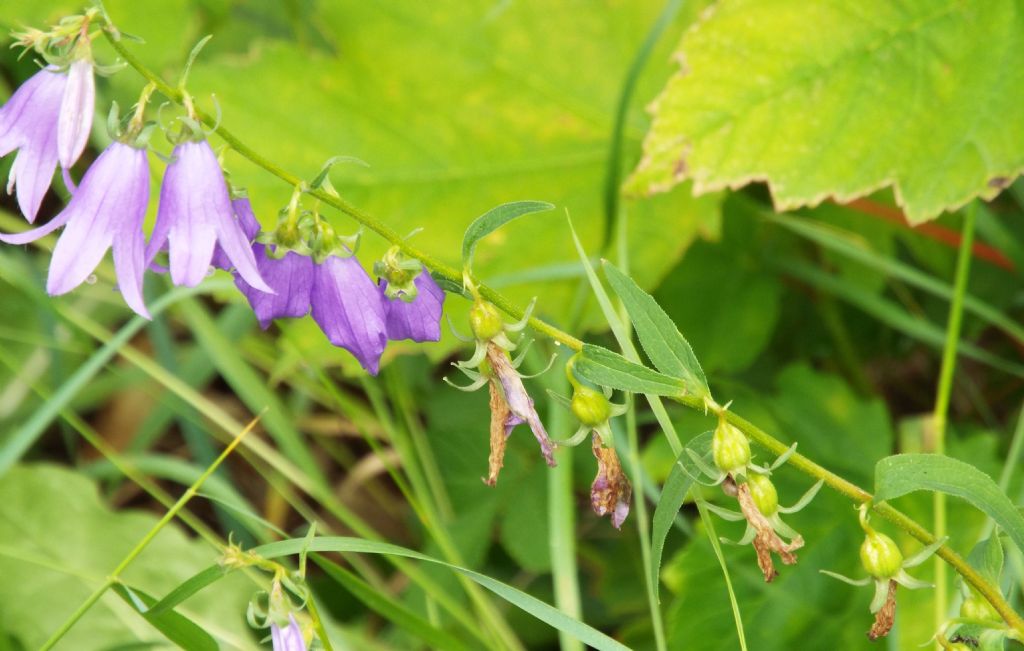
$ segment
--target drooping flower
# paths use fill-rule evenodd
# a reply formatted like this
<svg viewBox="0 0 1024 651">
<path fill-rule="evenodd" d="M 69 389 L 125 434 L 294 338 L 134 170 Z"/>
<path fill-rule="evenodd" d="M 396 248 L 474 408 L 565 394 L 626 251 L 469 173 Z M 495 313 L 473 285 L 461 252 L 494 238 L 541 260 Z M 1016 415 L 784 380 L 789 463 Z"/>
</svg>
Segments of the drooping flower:
<svg viewBox="0 0 1024 651">
<path fill-rule="evenodd" d="M 407 339 L 418 342 L 439 341 L 441 334 L 440 322 L 446 293 L 438 286 L 429 273 L 424 270 L 413 281 L 417 291 L 415 298 L 408 302 L 399 298 L 389 299 L 386 295 L 386 282 L 379 287 L 385 307 L 386 330 L 389 341 Z"/>
<path fill-rule="evenodd" d="M 207 140 L 184 140 L 175 147 L 163 178 L 157 218 L 146 253 L 147 262 L 151 262 L 157 253 L 167 247 L 169 254 L 171 278 L 175 285 L 195 286 L 205 278 L 213 260 L 215 245 L 219 244 L 226 258 L 248 285 L 260 291 L 269 292 L 273 291 L 260 275 L 250 242 L 234 214 L 225 179 L 215 155 Z"/>
<path fill-rule="evenodd" d="M 312 316 L 332 344 L 344 348 L 353 354 L 370 374 L 376 375 L 379 369 L 379 361 L 387 342 L 384 307 L 378 288 L 354 256 L 346 257 L 330 256 L 321 263 L 314 265 L 313 281 L 310 296 Z"/>
<path fill-rule="evenodd" d="M 10 99 L 0 110 L 0 156 L 4 156 L 17 149 L 18 152 L 10 172 L 7 187 L 8 194 L 16 189 L 19 208 L 30 224 L 34 222 L 43 199 L 50 186 L 59 157 L 57 139 L 62 100 L 69 77 L 52 66 L 41 70 L 19 87 Z"/>
<path fill-rule="evenodd" d="M 469 360 L 454 365 L 474 381 L 468 387 L 456 387 L 466 391 L 474 391 L 485 384 L 489 385 L 491 415 L 489 469 L 488 475 L 483 482 L 494 487 L 503 462 L 507 439 L 516 425 L 527 423 L 532 431 L 549 466 L 555 466 L 554 443 L 549 437 L 523 384 L 522 377 L 517 370 L 521 358 L 513 360 L 508 353 L 517 347 L 508 339 L 507 332 L 517 332 L 525 328 L 532 306 L 520 322 L 506 325 L 494 305 L 478 297 L 470 311 L 470 325 L 476 339 L 476 350 Z"/>
<path fill-rule="evenodd" d="M 605 446 L 602 437 L 596 434 L 592 438 L 592 449 L 598 464 L 598 471 L 591 487 L 591 505 L 595 513 L 600 516 L 609 515 L 613 526 L 619 530 L 629 513 L 632 490 L 631 484 L 623 471 L 617 454 L 613 446 Z"/>
<path fill-rule="evenodd" d="M 240 197 L 231 200 L 234 219 L 239 225 L 250 243 L 254 241 L 260 230 L 260 224 L 255 216 L 248 197 Z M 219 242 L 215 247 L 211 265 L 216 268 L 228 271 L 232 269 L 231 263 Z M 255 255 L 257 262 L 259 261 L 259 256 Z"/>
<path fill-rule="evenodd" d="M 859 522 L 865 533 L 865 538 L 860 548 L 861 563 L 869 576 L 862 579 L 853 579 L 840 574 L 824 570 L 819 570 L 824 574 L 855 586 L 863 586 L 874 582 L 875 592 L 869 609 L 876 619 L 867 634 L 872 641 L 889 634 L 895 617 L 897 588 L 901 585 L 909 589 L 932 587 L 929 583 L 915 579 L 907 573 L 906 569 L 916 567 L 926 560 L 945 543 L 945 538 L 938 540 L 905 560 L 897 544 L 890 537 L 875 530 L 868 524 L 868 511 L 871 504 L 865 503 L 860 506 Z"/>
<path fill-rule="evenodd" d="M 271 624 L 272 642 L 274 651 L 306 651 L 307 647 L 301 630 L 294 616 L 289 613 L 289 623 L 287 627 L 282 628 L 275 623 Z"/>
<path fill-rule="evenodd" d="M 88 141 L 93 121 L 95 98 L 94 66 L 90 56 L 86 54 L 72 61 L 68 69 L 66 85 L 61 102 L 57 136 L 59 162 L 64 169 L 70 169 L 81 155 Z"/>
<path fill-rule="evenodd" d="M 97 159 L 86 173 L 80 185 L 65 208 L 47 224 L 27 232 L 14 235 L 0 235 L 0 240 L 13 244 L 23 244 L 36 240 L 61 227 L 67 225 L 53 252 L 47 283 L 47 292 L 52 295 L 60 295 L 77 287 L 93 272 L 107 250 L 112 247 L 119 288 L 127 304 L 139 315 L 149 318 L 142 296 L 143 273 L 145 268 L 143 222 L 149 198 L 149 169 L 146 150 L 115 140 Z"/>
</svg>

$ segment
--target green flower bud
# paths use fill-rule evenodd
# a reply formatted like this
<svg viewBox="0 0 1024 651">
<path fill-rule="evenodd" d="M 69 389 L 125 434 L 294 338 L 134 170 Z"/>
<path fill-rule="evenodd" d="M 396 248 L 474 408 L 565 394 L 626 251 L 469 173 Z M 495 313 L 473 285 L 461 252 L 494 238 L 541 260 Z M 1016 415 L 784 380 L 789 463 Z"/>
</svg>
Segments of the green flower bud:
<svg viewBox="0 0 1024 651">
<path fill-rule="evenodd" d="M 732 473 L 746 468 L 751 459 L 751 454 L 749 442 L 746 436 L 735 427 L 723 420 L 719 420 L 719 424 L 714 433 L 712 444 L 714 462 L 719 469 L 726 473 Z"/>
<path fill-rule="evenodd" d="M 983 598 L 972 589 L 969 595 L 963 602 L 960 608 L 960 616 L 966 618 L 985 621 L 1002 621 L 1001 617 L 988 601 Z"/>
<path fill-rule="evenodd" d="M 897 575 L 901 569 L 903 561 L 903 556 L 895 542 L 889 537 L 873 530 L 868 531 L 860 549 L 860 555 L 863 566 L 870 576 L 880 579 L 890 579 Z"/>
<path fill-rule="evenodd" d="M 589 427 L 596 427 L 608 421 L 611 415 L 611 405 L 602 392 L 580 385 L 575 388 L 571 402 L 572 412 L 581 423 Z"/>
<path fill-rule="evenodd" d="M 753 500 L 759 511 L 764 515 L 769 517 L 777 512 L 779 504 L 777 491 L 774 485 L 768 476 L 753 472 L 748 476 L 747 480 Z"/>
<path fill-rule="evenodd" d="M 470 323 L 473 334 L 478 340 L 488 341 L 496 337 L 503 332 L 504 322 L 499 311 L 492 303 L 478 299 L 473 305 L 470 311 Z"/>
</svg>

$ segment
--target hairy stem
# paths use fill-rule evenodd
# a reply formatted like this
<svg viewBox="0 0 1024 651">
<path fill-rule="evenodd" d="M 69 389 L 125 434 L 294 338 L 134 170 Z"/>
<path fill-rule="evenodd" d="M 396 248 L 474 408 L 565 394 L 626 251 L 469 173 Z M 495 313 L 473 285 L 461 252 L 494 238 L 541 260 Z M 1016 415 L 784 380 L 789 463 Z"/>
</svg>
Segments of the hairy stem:
<svg viewBox="0 0 1024 651">
<path fill-rule="evenodd" d="M 319 190 L 311 190 L 308 194 L 354 219 L 396 246 L 406 254 L 419 260 L 435 274 L 457 284 L 462 283 L 462 274 L 454 267 L 410 244 L 391 228 L 343 200 Z M 1011 608 L 998 589 L 987 582 L 956 552 L 944 544 L 936 553 L 951 566 L 993 606 L 1010 626 L 1024 635 L 1024 619 Z M 197 117 L 214 131 L 236 152 L 293 187 L 304 182 L 300 178 L 284 170 L 249 147 L 204 112 L 197 110 Z M 798 453 L 788 460 L 791 466 L 817 479 L 858 503 L 870 501 L 873 495 Z M 169 85 L 142 63 L 109 31 L 104 31 L 110 44 L 127 63 L 169 99 L 180 104 L 184 102 L 182 93 Z M 936 542 L 936 536 L 897 509 L 884 503 L 875 506 L 874 511 L 926 545 Z M 726 419 L 763 447 L 778 454 L 785 452 L 788 446 L 731 411 L 726 411 Z M 582 341 L 543 320 L 534 317 L 528 320 L 533 329 L 576 351 L 582 350 Z M 525 311 L 486 285 L 478 285 L 480 294 L 516 320 L 521 318 Z M 675 398 L 680 403 L 701 411 L 705 410 L 704 400 L 690 396 Z"/>
</svg>

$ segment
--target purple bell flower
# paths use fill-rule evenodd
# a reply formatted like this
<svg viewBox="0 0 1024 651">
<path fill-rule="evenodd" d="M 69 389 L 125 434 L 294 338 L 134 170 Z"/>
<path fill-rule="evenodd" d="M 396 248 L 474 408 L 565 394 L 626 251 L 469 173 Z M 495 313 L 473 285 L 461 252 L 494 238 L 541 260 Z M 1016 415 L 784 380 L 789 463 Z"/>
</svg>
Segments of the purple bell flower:
<svg viewBox="0 0 1024 651">
<path fill-rule="evenodd" d="M 293 615 L 289 614 L 289 625 L 283 629 L 274 623 L 271 627 L 273 651 L 306 651 L 307 648 L 300 628 Z"/>
<path fill-rule="evenodd" d="M 353 354 L 370 374 L 376 375 L 379 369 L 379 361 L 387 342 L 384 305 L 377 286 L 355 258 L 331 256 L 319 264 L 315 264 L 310 299 L 313 317 L 332 344 L 344 348 Z"/>
<path fill-rule="evenodd" d="M 223 173 L 212 149 L 206 140 L 181 142 L 175 148 L 163 179 L 157 219 L 146 253 L 147 262 L 151 262 L 157 253 L 166 246 L 169 252 L 171 278 L 175 285 L 195 286 L 204 279 L 212 263 L 215 245 L 219 244 L 226 258 L 248 285 L 260 291 L 273 292 L 259 273 L 251 245 L 239 222 L 235 218 Z"/>
<path fill-rule="evenodd" d="M 381 297 L 385 307 L 385 320 L 387 336 L 390 340 L 409 339 L 418 342 L 439 341 L 441 334 L 440 322 L 445 294 L 425 269 L 413 280 L 417 290 L 416 298 L 410 302 L 405 302 L 400 299 L 387 299 L 384 293 L 386 288 L 383 283 L 380 287 Z"/>
<path fill-rule="evenodd" d="M 81 155 L 88 141 L 92 125 L 95 102 L 95 93 L 94 70 L 92 62 L 84 58 L 79 58 L 70 64 L 67 75 L 67 82 L 61 102 L 57 136 L 59 162 L 65 170 L 73 166 Z"/>
<path fill-rule="evenodd" d="M 0 235 L 0 240 L 12 244 L 27 244 L 67 225 L 52 254 L 47 283 L 47 292 L 51 295 L 63 294 L 77 287 L 93 272 L 108 249 L 112 247 L 116 273 L 120 290 L 127 304 L 139 315 L 149 318 L 142 296 L 143 273 L 145 268 L 143 222 L 149 199 L 149 169 L 146 151 L 115 140 L 97 159 L 86 173 L 79 187 L 65 208 L 47 224 L 23 233 L 12 235 Z"/>
<path fill-rule="evenodd" d="M 234 217 L 250 243 L 255 239 L 260 230 L 260 224 L 254 213 L 248 198 L 240 197 L 231 201 Z M 219 243 L 215 247 L 211 265 L 216 268 L 228 271 L 232 268 L 231 262 Z M 259 263 L 259 255 L 255 254 L 257 261 Z"/>
<path fill-rule="evenodd" d="M 253 247 L 260 273 L 276 293 L 272 294 L 256 290 L 250 286 L 239 276 L 235 275 L 236 286 L 247 298 L 262 328 L 266 329 L 275 318 L 301 318 L 310 311 L 311 294 L 315 272 L 313 258 L 290 251 L 282 258 L 276 259 L 266 255 L 266 245 L 256 243 Z"/>
<path fill-rule="evenodd" d="M 0 110 L 0 156 L 4 156 L 17 149 L 18 153 L 11 169 L 7 186 L 8 194 L 16 188 L 19 207 L 22 213 L 30 223 L 34 222 L 43 199 L 50 185 L 58 160 L 57 130 L 63 97 L 68 77 L 52 68 L 41 70 L 19 87 L 10 99 Z"/>
</svg>

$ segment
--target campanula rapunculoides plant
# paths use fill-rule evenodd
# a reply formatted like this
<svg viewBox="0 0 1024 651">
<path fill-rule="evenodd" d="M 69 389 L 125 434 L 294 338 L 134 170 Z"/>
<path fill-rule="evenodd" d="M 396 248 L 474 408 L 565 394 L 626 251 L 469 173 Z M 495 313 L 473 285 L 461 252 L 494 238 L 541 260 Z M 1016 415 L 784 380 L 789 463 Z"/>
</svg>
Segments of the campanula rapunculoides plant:
<svg viewBox="0 0 1024 651">
<path fill-rule="evenodd" d="M 716 404 L 694 354 L 664 311 L 638 287 L 630 302 L 619 295 L 655 371 L 624 359 L 598 379 L 575 372 L 589 348 L 569 334 L 532 317 L 533 302 L 523 314 L 473 276 L 468 262 L 475 242 L 520 215 L 552 207 L 501 205 L 464 241 L 462 276 L 341 200 L 326 175 L 330 162 L 316 179 L 307 183 L 267 162 L 217 126 L 197 106 L 184 86 L 200 44 L 193 52 L 178 87 L 172 89 L 130 57 L 99 5 L 48 30 L 21 32 L 18 43 L 41 56 L 40 69 L 0 109 L 0 156 L 16 151 L 7 189 L 16 191 L 19 208 L 29 223 L 35 221 L 56 169 L 61 169 L 71 199 L 41 227 L 15 235 L 0 235 L 9 244 L 28 244 L 60 230 L 45 287 L 52 296 L 67 293 L 87 281 L 111 248 L 118 287 L 129 307 L 143 318 L 151 316 L 142 298 L 145 271 L 166 272 L 172 285 L 200 286 L 216 268 L 230 274 L 261 327 L 268 330 L 275 320 L 312 317 L 332 345 L 348 350 L 368 374 L 376 375 L 389 340 L 438 341 L 446 295 L 443 286 L 470 299 L 469 318 L 475 349 L 467 361 L 454 364 L 472 380 L 466 390 L 488 386 L 490 399 L 490 454 L 484 483 L 494 486 L 503 464 L 509 437 L 517 425 L 528 424 L 551 467 L 558 447 L 574 447 L 589 438 L 597 470 L 590 487 L 590 507 L 618 530 L 627 521 L 635 484 L 626 475 L 615 447 L 612 422 L 631 408 L 610 402 L 613 389 L 664 397 L 719 417 L 706 456 L 687 448 L 695 467 L 738 504 L 738 513 L 704 501 L 698 490 L 692 494 L 699 506 L 746 527 L 739 544 L 752 544 L 765 582 L 775 579 L 774 557 L 794 564 L 805 539 L 781 518 L 806 506 L 826 481 L 862 505 L 860 561 L 874 584 L 872 640 L 888 634 L 895 620 L 897 586 L 921 587 L 907 572 L 946 542 L 932 541 L 918 555 L 904 559 L 896 542 L 867 524 L 871 496 Z M 298 572 L 227 543 L 220 570 L 259 569 L 265 586 L 249 603 L 248 622 L 277 651 L 331 648 L 306 581 L 304 550 Z M 530 324 L 577 352 L 564 367 L 573 395 L 560 399 L 580 424 L 574 436 L 556 441 L 549 434 L 518 370 L 527 349 L 521 340 L 512 341 Z M 105 31 L 111 45 L 150 80 L 125 126 L 114 109 L 108 124 L 112 142 L 98 156 L 75 187 L 71 172 L 89 141 L 96 95 L 95 74 L 111 71 L 93 61 L 93 40 Z M 1019 639 L 1020 626 L 1000 593 L 948 553 L 945 558 L 964 575 L 963 598 L 958 617 L 934 634 L 947 649 Z M 243 190 L 231 186 L 218 156 L 233 150 L 279 176 L 294 188 L 273 229 L 265 230 Z M 349 215 L 384 236 L 392 246 L 373 266 L 373 277 L 359 261 L 359 236 L 341 236 L 323 212 L 327 206 Z M 155 125 L 145 122 L 150 95 L 158 91 L 185 113 L 161 124 L 171 149 L 149 157 L 149 130 Z M 818 480 L 793 507 L 781 507 L 772 473 L 792 458 L 793 466 Z M 591 638 L 599 648 L 619 648 L 616 641 L 576 621 L 578 627 L 518 596 L 519 605 Z M 154 224 L 148 243 L 143 227 L 150 197 L 150 162 L 165 161 Z M 885 503 L 870 507 L 925 541 L 919 526 Z M 769 467 L 755 464 L 751 441 L 782 454 Z M 643 467 L 633 468 L 638 500 L 656 489 Z M 421 630 L 443 620 L 404 612 L 404 621 Z M 452 525 L 427 510 L 417 510 L 423 525 Z M 684 498 L 682 490 L 661 520 L 672 520 Z M 644 507 L 634 521 L 646 547 Z M 354 546 L 359 551 L 381 552 L 379 545 Z M 392 597 L 383 593 L 373 599 L 378 606 Z"/>
</svg>

